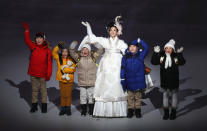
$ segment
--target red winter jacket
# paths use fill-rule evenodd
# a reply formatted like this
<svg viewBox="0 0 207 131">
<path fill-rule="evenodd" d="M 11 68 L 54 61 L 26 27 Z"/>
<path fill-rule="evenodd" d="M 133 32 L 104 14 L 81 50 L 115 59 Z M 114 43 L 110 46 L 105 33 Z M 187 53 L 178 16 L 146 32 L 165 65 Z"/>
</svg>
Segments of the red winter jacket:
<svg viewBox="0 0 207 131">
<path fill-rule="evenodd" d="M 49 81 L 52 74 L 52 54 L 50 49 L 49 48 L 47 43 L 45 41 L 42 45 L 38 45 L 30 40 L 30 36 L 29 31 L 25 31 L 25 41 L 29 48 L 31 52 L 30 61 L 28 70 L 28 74 L 32 76 L 44 78 L 48 81 L 48 79 Z"/>
</svg>

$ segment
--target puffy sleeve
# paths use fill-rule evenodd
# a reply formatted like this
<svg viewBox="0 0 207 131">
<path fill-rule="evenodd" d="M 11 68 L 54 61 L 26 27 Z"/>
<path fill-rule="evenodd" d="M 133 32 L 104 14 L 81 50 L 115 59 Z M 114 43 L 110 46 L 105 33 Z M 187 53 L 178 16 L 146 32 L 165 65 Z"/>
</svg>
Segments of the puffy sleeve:
<svg viewBox="0 0 207 131">
<path fill-rule="evenodd" d="M 151 58 L 151 63 L 154 65 L 159 65 L 160 63 L 160 57 L 161 57 L 160 53 L 158 53 L 154 52 Z"/>
<path fill-rule="evenodd" d="M 126 78 L 125 74 L 126 60 L 125 56 L 122 57 L 121 66 L 121 74 L 120 75 L 121 79 L 125 79 Z"/>
<path fill-rule="evenodd" d="M 184 58 L 182 53 L 177 53 L 178 63 L 179 65 L 183 65 L 187 62 L 186 61 Z"/>
<path fill-rule="evenodd" d="M 123 55 L 125 55 L 125 51 L 128 47 L 128 45 L 122 40 L 120 40 L 119 47 L 118 47 L 121 51 Z"/>
<path fill-rule="evenodd" d="M 58 46 L 55 46 L 52 52 L 52 54 L 53 58 L 57 61 L 60 61 L 58 60 L 59 58 L 58 52 L 59 50 Z"/>
<path fill-rule="evenodd" d="M 139 58 L 143 60 L 144 60 L 144 59 L 147 54 L 148 50 L 148 45 L 144 42 L 146 41 L 141 40 L 140 43 L 143 48 L 144 48 L 142 52 L 140 54 Z"/>
<path fill-rule="evenodd" d="M 29 31 L 26 30 L 24 34 L 25 38 L 25 41 L 30 50 L 33 50 L 35 47 L 35 43 L 32 42 L 30 38 L 30 34 Z"/>
<path fill-rule="evenodd" d="M 46 79 L 47 81 L 51 79 L 50 78 L 52 74 L 52 54 L 50 49 L 48 47 L 48 64 L 47 71 L 47 75 Z"/>
</svg>

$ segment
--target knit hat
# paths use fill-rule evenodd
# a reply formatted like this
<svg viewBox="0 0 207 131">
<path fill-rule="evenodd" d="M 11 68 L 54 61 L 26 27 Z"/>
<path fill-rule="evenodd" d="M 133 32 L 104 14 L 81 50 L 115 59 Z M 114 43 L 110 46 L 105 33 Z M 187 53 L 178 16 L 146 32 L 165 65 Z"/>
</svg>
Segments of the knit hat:
<svg viewBox="0 0 207 131">
<path fill-rule="evenodd" d="M 130 45 L 134 45 L 138 47 L 138 43 L 137 40 L 132 41 L 129 45 L 130 47 Z"/>
<path fill-rule="evenodd" d="M 38 32 L 37 34 L 36 32 L 35 39 L 39 37 L 46 39 L 46 37 L 44 33 L 42 32 Z"/>
<path fill-rule="evenodd" d="M 78 49 L 78 51 L 82 50 L 82 48 L 87 48 L 89 51 L 90 53 L 91 49 L 91 48 L 89 44 L 90 44 L 89 39 L 88 35 L 87 37 L 86 35 L 83 40 L 82 40 Z"/>
<path fill-rule="evenodd" d="M 165 44 L 164 49 L 167 47 L 170 47 L 174 49 L 175 52 L 175 43 L 174 39 L 172 39 L 167 43 Z"/>
</svg>

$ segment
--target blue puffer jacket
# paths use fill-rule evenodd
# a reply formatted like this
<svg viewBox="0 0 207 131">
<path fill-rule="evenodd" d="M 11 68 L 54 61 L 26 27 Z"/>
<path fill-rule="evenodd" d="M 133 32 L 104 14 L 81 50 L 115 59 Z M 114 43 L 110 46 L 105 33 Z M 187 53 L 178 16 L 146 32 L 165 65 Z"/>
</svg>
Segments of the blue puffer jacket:
<svg viewBox="0 0 207 131">
<path fill-rule="evenodd" d="M 145 72 L 144 59 L 148 51 L 148 47 L 146 43 L 142 40 L 141 40 L 139 44 L 144 48 L 143 51 L 140 52 L 139 50 L 135 53 L 137 54 L 131 54 L 133 53 L 129 52 L 129 49 L 126 50 L 126 54 L 123 56 L 121 66 L 121 75 L 123 90 L 126 91 L 126 89 L 130 91 L 135 91 L 137 90 L 146 88 L 145 76 Z"/>
</svg>

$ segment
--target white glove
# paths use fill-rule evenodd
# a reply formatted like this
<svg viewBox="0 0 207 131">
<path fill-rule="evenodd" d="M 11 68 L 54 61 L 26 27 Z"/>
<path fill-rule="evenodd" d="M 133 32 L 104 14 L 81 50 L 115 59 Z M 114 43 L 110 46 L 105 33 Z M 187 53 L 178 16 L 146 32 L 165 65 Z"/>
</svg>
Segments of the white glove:
<svg viewBox="0 0 207 131">
<path fill-rule="evenodd" d="M 87 34 L 90 36 L 93 34 L 91 28 L 90 24 L 87 22 L 83 22 L 82 20 L 81 24 L 82 22 L 82 26 L 83 24 L 86 28 L 87 26 Z"/>
<path fill-rule="evenodd" d="M 86 27 L 90 26 L 88 22 L 83 22 L 83 21 L 80 23 Z"/>
<path fill-rule="evenodd" d="M 159 47 L 158 45 L 154 47 L 154 51 L 155 53 L 159 53 L 160 51 L 160 45 Z"/>
<path fill-rule="evenodd" d="M 185 48 L 181 47 L 177 49 L 177 53 L 182 53 L 184 49 Z"/>
<path fill-rule="evenodd" d="M 141 41 L 141 39 L 139 37 L 137 40 L 137 43 L 140 43 Z"/>
<path fill-rule="evenodd" d="M 75 49 L 76 45 L 77 47 L 78 42 L 77 41 L 73 41 L 70 45 L 70 49 Z"/>
</svg>

